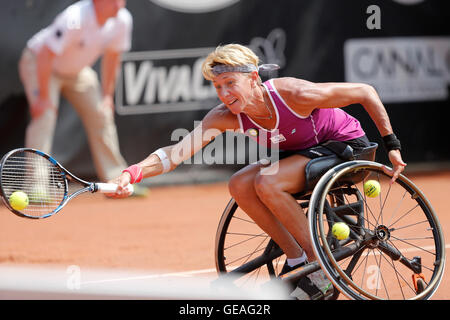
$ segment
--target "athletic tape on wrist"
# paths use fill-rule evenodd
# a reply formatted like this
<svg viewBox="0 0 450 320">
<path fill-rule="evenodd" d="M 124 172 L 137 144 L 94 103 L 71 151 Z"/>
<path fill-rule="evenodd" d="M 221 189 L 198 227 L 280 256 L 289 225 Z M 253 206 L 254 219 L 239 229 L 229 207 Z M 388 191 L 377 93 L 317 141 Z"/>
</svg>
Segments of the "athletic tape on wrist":
<svg viewBox="0 0 450 320">
<path fill-rule="evenodd" d="M 163 173 L 165 173 L 169 171 L 171 167 L 171 163 L 165 151 L 161 148 L 152 153 L 158 156 L 162 164 L 163 168 Z"/>
<path fill-rule="evenodd" d="M 131 166 L 122 171 L 124 172 L 128 172 L 130 175 L 130 183 L 132 184 L 141 182 L 143 178 L 143 174 L 142 169 L 137 165 L 135 164 Z"/>
</svg>

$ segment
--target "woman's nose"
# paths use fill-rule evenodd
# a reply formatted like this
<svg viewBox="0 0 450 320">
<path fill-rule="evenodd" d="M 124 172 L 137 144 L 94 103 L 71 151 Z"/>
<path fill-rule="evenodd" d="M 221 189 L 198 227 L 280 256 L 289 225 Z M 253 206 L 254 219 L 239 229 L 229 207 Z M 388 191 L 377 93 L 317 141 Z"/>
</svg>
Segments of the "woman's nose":
<svg viewBox="0 0 450 320">
<path fill-rule="evenodd" d="M 226 88 L 221 88 L 219 94 L 219 96 L 225 98 L 229 96 L 229 94 L 230 94 L 228 89 Z"/>
</svg>

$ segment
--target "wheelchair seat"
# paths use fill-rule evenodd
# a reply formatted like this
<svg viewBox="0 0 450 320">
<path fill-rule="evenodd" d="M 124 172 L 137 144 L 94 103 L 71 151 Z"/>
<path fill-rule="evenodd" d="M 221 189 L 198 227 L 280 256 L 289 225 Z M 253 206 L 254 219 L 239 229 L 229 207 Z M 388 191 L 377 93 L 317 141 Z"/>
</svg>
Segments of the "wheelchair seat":
<svg viewBox="0 0 450 320">
<path fill-rule="evenodd" d="M 350 160 L 345 160 L 336 155 L 331 155 L 329 156 L 321 157 L 313 159 L 306 164 L 305 173 L 305 187 L 304 191 L 293 196 L 298 196 L 303 195 L 312 191 L 319 180 L 328 170 L 334 167 L 339 164 L 343 163 Z M 352 160 L 363 160 L 374 161 L 378 144 L 371 141 L 369 146 L 358 151 L 354 153 Z M 356 180 L 361 181 L 365 177 L 354 177 L 355 183 Z"/>
</svg>

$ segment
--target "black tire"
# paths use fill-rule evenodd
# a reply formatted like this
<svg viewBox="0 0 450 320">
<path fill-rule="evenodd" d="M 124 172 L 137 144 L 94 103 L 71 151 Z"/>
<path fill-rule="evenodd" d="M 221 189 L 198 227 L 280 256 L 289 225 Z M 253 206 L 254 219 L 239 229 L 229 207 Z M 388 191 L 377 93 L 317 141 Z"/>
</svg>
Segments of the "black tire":
<svg viewBox="0 0 450 320">
<path fill-rule="evenodd" d="M 216 268 L 219 273 L 229 273 L 234 272 L 241 275 L 242 281 L 254 283 L 259 282 L 264 282 L 277 275 L 281 269 L 280 264 L 285 260 L 282 259 L 283 253 L 276 243 L 247 216 L 244 211 L 240 209 L 234 199 L 231 199 L 228 204 L 223 213 L 219 223 L 216 235 L 215 254 Z M 259 257 L 258 261 L 254 261 L 255 257 Z M 237 268 L 246 268 L 239 270 Z"/>
<path fill-rule="evenodd" d="M 309 214 L 310 231 L 314 249 L 320 265 L 335 287 L 350 299 L 429 299 L 434 293 L 442 279 L 445 263 L 445 243 L 439 221 L 430 203 L 419 189 L 405 175 L 400 175 L 395 184 L 389 185 L 390 177 L 383 172 L 381 164 L 367 161 L 354 161 L 337 166 L 326 173 L 318 183 L 312 194 L 309 209 Z M 352 229 L 348 239 L 339 241 L 331 235 L 332 224 L 343 220 Z M 371 199 L 364 194 L 363 185 L 369 179 L 378 181 L 381 186 L 381 194 Z M 415 273 L 424 273 L 423 290 L 416 292 L 411 276 Z"/>
<path fill-rule="evenodd" d="M 224 211 L 218 226 L 216 236 L 215 253 L 216 269 L 219 274 L 231 274 L 236 281 L 235 282 L 239 287 L 252 286 L 260 286 L 277 277 L 280 272 L 285 259 L 285 255 L 278 245 L 247 216 L 244 211 L 240 209 L 234 199 L 231 199 Z M 334 290 L 333 294 L 328 296 L 327 300 L 336 300 L 341 292 Z M 306 201 L 301 203 L 303 208 L 307 208 L 308 202 Z"/>
</svg>

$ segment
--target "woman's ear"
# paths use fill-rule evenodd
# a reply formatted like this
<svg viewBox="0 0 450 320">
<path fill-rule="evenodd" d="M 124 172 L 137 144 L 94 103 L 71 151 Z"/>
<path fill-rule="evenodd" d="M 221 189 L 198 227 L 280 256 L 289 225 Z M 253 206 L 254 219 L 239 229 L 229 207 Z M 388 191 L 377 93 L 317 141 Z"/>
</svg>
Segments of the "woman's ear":
<svg viewBox="0 0 450 320">
<path fill-rule="evenodd" d="M 250 76 L 252 80 L 252 87 L 256 87 L 259 86 L 259 85 L 261 81 L 259 75 L 257 71 L 252 71 L 250 74 Z"/>
</svg>

